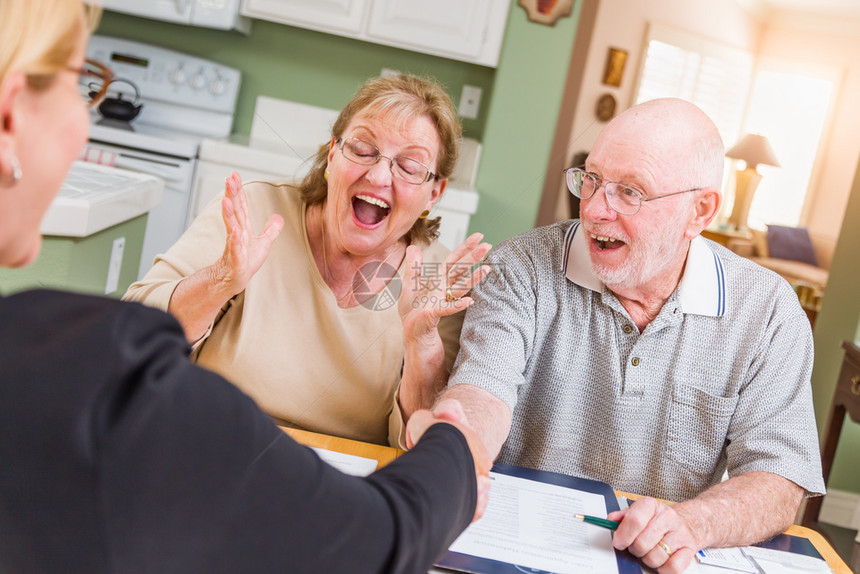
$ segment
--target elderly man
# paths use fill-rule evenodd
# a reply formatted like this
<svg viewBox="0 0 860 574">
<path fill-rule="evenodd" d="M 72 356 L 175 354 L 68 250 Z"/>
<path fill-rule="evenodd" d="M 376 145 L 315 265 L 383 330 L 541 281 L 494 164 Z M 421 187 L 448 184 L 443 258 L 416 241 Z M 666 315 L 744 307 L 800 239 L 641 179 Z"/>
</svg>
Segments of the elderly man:
<svg viewBox="0 0 860 574">
<path fill-rule="evenodd" d="M 789 285 L 773 273 L 699 236 L 719 210 L 724 148 L 715 124 L 692 103 L 664 98 L 635 106 L 611 121 L 599 137 L 583 168 L 566 170 L 567 184 L 581 200 L 581 218 L 536 229 L 501 244 L 488 258 L 497 274 L 477 288 L 465 321 L 458 360 L 444 397 L 458 398 L 493 456 L 501 450 L 498 461 L 606 481 L 617 489 L 681 503 L 671 506 L 647 497 L 611 517 L 622 522 L 613 538 L 616 548 L 626 548 L 662 573 L 682 571 L 701 547 L 751 544 L 776 534 L 792 523 L 802 498 L 824 492 L 809 380 L 813 357 L 810 325 Z M 720 482 L 726 469 L 730 479 Z"/>
</svg>

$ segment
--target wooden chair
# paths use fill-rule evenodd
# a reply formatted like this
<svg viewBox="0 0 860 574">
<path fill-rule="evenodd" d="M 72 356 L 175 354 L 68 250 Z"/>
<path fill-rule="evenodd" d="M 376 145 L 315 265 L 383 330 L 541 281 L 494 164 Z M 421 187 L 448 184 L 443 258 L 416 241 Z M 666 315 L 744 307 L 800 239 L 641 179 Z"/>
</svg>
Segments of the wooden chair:
<svg viewBox="0 0 860 574">
<path fill-rule="evenodd" d="M 828 481 L 846 412 L 854 423 L 860 423 L 860 346 L 848 341 L 843 341 L 842 346 L 845 350 L 845 355 L 824 432 L 821 452 L 823 477 L 826 486 Z M 801 521 L 802 525 L 818 530 L 817 526 L 823 497 L 816 497 L 808 500 Z"/>
</svg>

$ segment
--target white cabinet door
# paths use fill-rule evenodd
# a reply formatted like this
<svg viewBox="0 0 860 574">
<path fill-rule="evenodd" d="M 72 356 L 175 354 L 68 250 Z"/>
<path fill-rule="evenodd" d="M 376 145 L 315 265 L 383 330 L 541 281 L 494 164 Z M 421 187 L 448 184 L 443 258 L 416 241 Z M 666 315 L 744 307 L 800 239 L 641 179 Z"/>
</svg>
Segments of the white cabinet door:
<svg viewBox="0 0 860 574">
<path fill-rule="evenodd" d="M 361 33 L 365 23 L 365 14 L 370 0 L 243 0 L 241 13 L 246 16 L 300 26 L 323 31 L 356 35 Z"/>
<path fill-rule="evenodd" d="M 510 0 L 243 0 L 242 11 L 243 15 L 341 35 L 362 40 L 494 67 L 498 65 L 498 60 L 510 8 Z"/>
<path fill-rule="evenodd" d="M 369 37 L 384 41 L 396 42 L 418 51 L 442 52 L 450 55 L 476 58 L 480 55 L 484 40 L 491 0 L 375 0 L 368 24 L 367 33 Z"/>
<path fill-rule="evenodd" d="M 511 0 L 373 0 L 364 37 L 370 41 L 493 67 L 497 67 Z"/>
</svg>

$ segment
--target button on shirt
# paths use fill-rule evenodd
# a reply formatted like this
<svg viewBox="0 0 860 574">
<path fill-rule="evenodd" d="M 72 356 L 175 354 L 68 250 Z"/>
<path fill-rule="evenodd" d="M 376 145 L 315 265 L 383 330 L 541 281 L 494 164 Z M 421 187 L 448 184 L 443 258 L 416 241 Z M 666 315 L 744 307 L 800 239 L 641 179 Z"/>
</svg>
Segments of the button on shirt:
<svg viewBox="0 0 860 574">
<path fill-rule="evenodd" d="M 617 489 L 677 501 L 693 497 L 720 480 L 726 468 L 731 476 L 752 471 L 768 471 L 793 481 L 810 493 L 824 493 L 810 385 L 813 351 L 810 325 L 789 285 L 777 275 L 701 237 L 692 240 L 681 282 L 659 313 L 641 333 L 619 301 L 591 270 L 587 239 L 576 219 L 529 231 L 499 245 L 487 259 L 495 271 L 474 290 L 461 337 L 461 350 L 449 384 L 473 384 L 502 399 L 512 409 L 512 428 L 498 461 L 604 481 Z"/>
</svg>

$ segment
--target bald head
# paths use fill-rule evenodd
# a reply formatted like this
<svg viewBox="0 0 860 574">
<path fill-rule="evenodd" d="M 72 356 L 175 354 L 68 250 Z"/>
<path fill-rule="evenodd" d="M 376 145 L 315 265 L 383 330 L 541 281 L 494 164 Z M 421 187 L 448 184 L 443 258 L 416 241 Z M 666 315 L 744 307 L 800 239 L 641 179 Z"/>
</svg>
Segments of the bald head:
<svg viewBox="0 0 860 574">
<path fill-rule="evenodd" d="M 720 188 L 724 169 L 724 146 L 718 130 L 713 122 L 703 111 L 693 104 L 684 100 L 672 98 L 664 98 L 649 101 L 630 108 L 612 120 L 599 136 L 591 153 L 596 155 L 607 154 L 605 160 L 614 164 L 613 160 L 641 162 L 641 168 L 651 172 L 655 178 L 662 175 L 670 178 L 678 189 L 706 187 Z M 625 160 L 620 160 L 619 153 L 627 156 Z"/>
</svg>

